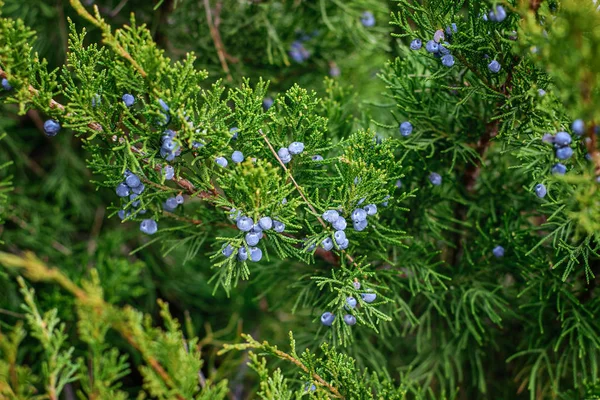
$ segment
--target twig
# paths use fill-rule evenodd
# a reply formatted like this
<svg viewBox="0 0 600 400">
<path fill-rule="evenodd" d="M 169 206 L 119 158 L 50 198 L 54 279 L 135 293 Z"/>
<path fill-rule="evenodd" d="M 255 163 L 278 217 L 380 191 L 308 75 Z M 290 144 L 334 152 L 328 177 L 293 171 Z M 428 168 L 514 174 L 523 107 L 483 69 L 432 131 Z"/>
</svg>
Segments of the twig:
<svg viewBox="0 0 600 400">
<path fill-rule="evenodd" d="M 8 315 L 13 317 L 18 318 L 24 319 L 26 316 L 23 314 L 18 313 L 8 310 L 0 308 L 0 314 Z"/>
<path fill-rule="evenodd" d="M 122 9 L 128 2 L 130 0 L 123 0 L 108 14 L 112 17 L 113 17 L 117 16 Z"/>
<path fill-rule="evenodd" d="M 220 21 L 219 18 L 219 14 L 215 12 L 215 20 L 213 18 L 209 0 L 203 0 L 204 6 L 206 13 L 206 17 L 210 32 L 212 38 L 216 48 L 219 60 L 221 64 L 222 68 L 226 74 L 227 81 L 231 81 L 233 80 L 228 66 L 223 43 L 221 38 L 220 33 L 214 21 Z M 218 11 L 220 11 L 220 7 L 218 7 Z"/>
</svg>

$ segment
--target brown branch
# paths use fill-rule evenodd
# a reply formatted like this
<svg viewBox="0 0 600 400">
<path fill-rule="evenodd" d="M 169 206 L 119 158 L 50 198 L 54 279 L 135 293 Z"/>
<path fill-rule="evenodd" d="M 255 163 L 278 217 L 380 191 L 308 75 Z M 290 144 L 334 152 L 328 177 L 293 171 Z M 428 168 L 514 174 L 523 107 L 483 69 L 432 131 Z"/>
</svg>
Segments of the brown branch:
<svg viewBox="0 0 600 400">
<path fill-rule="evenodd" d="M 219 11 L 215 13 L 215 19 L 213 19 L 212 13 L 209 0 L 203 0 L 204 6 L 206 13 L 206 17 L 212 39 L 213 39 L 219 60 L 221 64 L 222 68 L 226 74 L 227 80 L 231 82 L 233 80 L 227 63 L 227 59 L 226 54 L 220 33 L 217 27 L 218 26 L 214 21 L 220 22 L 220 18 L 219 13 L 221 8 L 219 5 L 216 10 Z"/>
</svg>

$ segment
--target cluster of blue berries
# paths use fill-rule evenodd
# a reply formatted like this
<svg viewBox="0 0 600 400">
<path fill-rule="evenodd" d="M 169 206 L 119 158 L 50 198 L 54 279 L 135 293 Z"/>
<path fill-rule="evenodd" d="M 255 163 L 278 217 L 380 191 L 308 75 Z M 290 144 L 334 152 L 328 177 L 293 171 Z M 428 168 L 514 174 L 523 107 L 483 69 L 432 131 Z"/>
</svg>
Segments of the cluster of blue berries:
<svg viewBox="0 0 600 400">
<path fill-rule="evenodd" d="M 292 159 L 292 156 L 301 154 L 304 150 L 305 145 L 301 142 L 292 142 L 287 148 L 283 147 L 279 149 L 277 153 L 282 162 L 285 164 L 289 163 Z M 313 159 L 314 161 L 314 156 Z"/>
<path fill-rule="evenodd" d="M 135 209 L 139 208 L 141 202 L 137 198 L 145 191 L 145 186 L 137 175 L 128 170 L 124 174 L 125 180 L 118 185 L 115 189 L 117 196 L 127 199 Z M 140 225 L 140 229 L 142 232 L 150 235 L 156 233 L 157 229 L 158 229 L 156 221 L 149 219 L 145 219 Z M 118 214 L 121 221 L 131 215 L 131 210 L 121 209 Z M 137 214 L 144 214 L 148 211 L 144 209 L 133 211 Z"/>
<path fill-rule="evenodd" d="M 165 211 L 172 212 L 176 209 L 178 205 L 180 205 L 184 203 L 184 199 L 182 195 L 181 194 L 177 195 L 178 196 L 168 198 L 163 204 L 163 208 Z"/>
<path fill-rule="evenodd" d="M 242 152 L 237 150 L 232 153 L 231 157 L 232 161 L 236 163 L 240 163 L 244 161 L 244 156 Z M 217 165 L 224 168 L 228 166 L 228 162 L 226 158 L 221 156 L 215 158 L 215 161 Z"/>
<path fill-rule="evenodd" d="M 486 21 L 499 22 L 501 22 L 505 20 L 507 16 L 507 14 L 503 6 L 499 5 L 495 7 L 495 10 L 491 10 L 486 14 L 484 14 L 482 18 Z"/>
<path fill-rule="evenodd" d="M 174 140 L 176 133 L 168 128 L 164 133 L 161 139 L 161 145 L 160 154 L 165 160 L 169 161 L 173 161 L 175 157 L 181 155 L 181 149 L 180 145 L 176 142 Z"/>
<path fill-rule="evenodd" d="M 245 241 L 249 248 L 243 246 L 238 249 L 236 258 L 240 261 L 245 261 L 249 259 L 254 262 L 259 262 L 262 258 L 262 250 L 256 247 L 263 237 L 263 232 L 272 229 L 276 232 L 280 233 L 285 230 L 285 224 L 270 217 L 266 216 L 260 218 L 258 222 L 254 223 L 253 219 L 242 215 L 240 211 L 232 210 L 232 214 L 235 214 L 236 225 L 240 231 L 247 232 L 245 236 Z M 222 250 L 222 254 L 226 257 L 230 257 L 233 253 L 233 247 L 229 244 L 225 244 Z"/>
<path fill-rule="evenodd" d="M 448 48 L 444 46 L 450 44 L 447 42 L 441 43 L 445 38 L 444 31 L 440 29 L 435 32 L 433 39 L 428 41 L 425 46 L 426 51 L 433 54 L 436 57 L 441 58 L 442 65 L 443 65 L 449 68 L 456 64 L 453 56 Z M 415 51 L 422 49 L 422 40 L 416 37 L 410 44 L 410 49 Z M 457 27 L 454 23 L 445 29 L 449 38 L 453 35 L 452 34 L 457 32 Z"/>
<path fill-rule="evenodd" d="M 349 247 L 349 241 L 345 234 L 345 230 L 347 227 L 347 222 L 345 218 L 340 215 L 338 210 L 328 210 L 323 213 L 322 218 L 331 224 L 335 231 L 333 238 L 327 237 L 321 243 L 322 248 L 327 251 L 333 250 L 334 242 L 336 243 L 339 249 L 343 250 Z M 368 226 L 367 216 L 371 216 L 377 214 L 377 206 L 374 204 L 370 204 L 362 208 L 357 208 L 351 213 L 350 217 L 353 222 L 353 226 L 356 231 L 362 231 Z"/>
<path fill-rule="evenodd" d="M 332 326 L 335 319 L 335 315 L 330 312 L 324 312 L 320 318 L 322 324 L 326 326 Z M 358 303 L 355 297 L 350 296 L 346 298 L 346 303 L 344 307 L 347 311 L 352 311 L 350 310 L 357 308 Z M 371 303 L 375 301 L 377 297 L 376 293 L 368 291 L 366 293 L 362 293 L 361 296 L 362 300 L 366 303 Z M 357 321 L 355 316 L 348 313 L 344 315 L 343 319 L 346 324 L 350 326 L 355 325 Z M 355 281 L 353 285 L 356 290 L 360 290 L 361 286 L 360 282 Z"/>
<path fill-rule="evenodd" d="M 289 53 L 290 57 L 297 63 L 302 63 L 307 60 L 311 55 L 309 51 L 305 47 L 301 40 L 297 40 L 292 42 Z"/>
<path fill-rule="evenodd" d="M 542 141 L 550 144 L 554 144 L 556 157 L 560 160 L 568 160 L 573 154 L 573 150 L 570 146 L 572 142 L 572 138 L 569 133 L 562 131 L 555 134 L 557 135 L 546 134 L 542 137 Z M 584 124 L 582 120 L 579 119 L 574 121 L 571 128 L 575 135 L 580 136 L 584 134 Z M 560 171 L 566 171 L 566 167 L 560 163 L 553 166 L 553 172 L 561 174 L 565 173 Z"/>
</svg>

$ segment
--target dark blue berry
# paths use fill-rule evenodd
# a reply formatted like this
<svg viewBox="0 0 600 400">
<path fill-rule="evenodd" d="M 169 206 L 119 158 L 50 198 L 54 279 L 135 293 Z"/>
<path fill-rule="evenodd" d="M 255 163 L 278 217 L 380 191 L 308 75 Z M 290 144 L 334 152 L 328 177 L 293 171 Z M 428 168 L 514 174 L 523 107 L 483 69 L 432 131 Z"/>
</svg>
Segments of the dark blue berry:
<svg viewBox="0 0 600 400">
<path fill-rule="evenodd" d="M 571 143 L 572 139 L 570 135 L 566 132 L 559 132 L 555 135 L 554 140 L 554 142 L 555 146 L 559 147 L 563 147 L 567 146 Z"/>
<path fill-rule="evenodd" d="M 263 99 L 262 105 L 265 110 L 267 110 L 273 105 L 274 101 L 272 98 L 268 97 L 267 97 Z"/>
<path fill-rule="evenodd" d="M 116 192 L 117 196 L 122 197 L 128 197 L 130 194 L 130 188 L 124 183 L 120 183 L 116 188 Z"/>
<path fill-rule="evenodd" d="M 442 177 L 437 173 L 433 172 L 429 175 L 429 179 L 432 184 L 436 186 L 437 186 L 441 185 L 442 181 Z"/>
<path fill-rule="evenodd" d="M 59 131 L 60 131 L 61 127 L 58 121 L 52 119 L 48 119 L 50 120 L 45 121 L 43 126 L 45 134 L 50 137 L 52 137 L 56 136 Z"/>
<path fill-rule="evenodd" d="M 494 248 L 492 251 L 493 255 L 497 258 L 499 258 L 503 257 L 505 253 L 505 249 L 501 246 L 499 245 L 495 247 Z"/>
</svg>

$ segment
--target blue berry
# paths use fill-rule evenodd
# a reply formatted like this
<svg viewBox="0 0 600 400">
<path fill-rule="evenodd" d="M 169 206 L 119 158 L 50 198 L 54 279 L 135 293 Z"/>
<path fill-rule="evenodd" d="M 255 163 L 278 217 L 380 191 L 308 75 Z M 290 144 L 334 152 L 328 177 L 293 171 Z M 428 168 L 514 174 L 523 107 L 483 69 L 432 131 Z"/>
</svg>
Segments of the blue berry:
<svg viewBox="0 0 600 400">
<path fill-rule="evenodd" d="M 358 200 L 357 205 L 360 205 L 367 199 L 363 197 L 364 198 L 359 199 L 359 202 Z"/>
<path fill-rule="evenodd" d="M 193 141 L 192 143 L 192 147 L 193 149 L 197 149 L 206 146 L 201 142 L 197 141 Z"/>
<path fill-rule="evenodd" d="M 349 308 L 355 308 L 357 304 L 357 300 L 354 297 L 350 296 L 351 297 L 347 297 L 346 302 Z"/>
<path fill-rule="evenodd" d="M 285 230 L 285 224 L 279 221 L 275 220 L 274 219 L 273 224 L 274 228 L 273 228 L 275 232 L 281 233 L 282 232 Z"/>
<path fill-rule="evenodd" d="M 384 199 L 384 200 L 385 201 L 380 204 L 384 207 L 387 207 L 389 205 L 389 201 L 390 197 L 388 194 Z"/>
<path fill-rule="evenodd" d="M 362 208 L 358 208 L 354 210 L 351 215 L 351 219 L 355 222 L 362 221 L 366 220 L 367 216 L 367 212 L 363 209 Z"/>
<path fill-rule="evenodd" d="M 324 250 L 328 251 L 332 250 L 334 245 L 332 239 L 328 237 L 321 242 L 321 246 L 322 246 Z"/>
<path fill-rule="evenodd" d="M 305 146 L 304 145 L 302 142 L 292 142 L 288 147 L 289 152 L 293 155 L 297 155 L 303 152 Z"/>
<path fill-rule="evenodd" d="M 349 244 L 349 240 L 347 239 L 345 239 L 342 243 L 338 243 L 338 246 L 340 250 L 344 250 L 348 248 Z"/>
<path fill-rule="evenodd" d="M 546 196 L 547 192 L 547 190 L 544 184 L 537 184 L 534 189 L 535 193 L 539 198 L 543 198 Z"/>
<path fill-rule="evenodd" d="M 412 40 L 410 44 L 410 49 L 413 50 L 418 50 L 422 48 L 422 43 L 421 39 L 417 39 L 419 38 Z"/>
<path fill-rule="evenodd" d="M 140 200 L 135 200 L 138 196 L 138 195 L 134 193 L 135 194 L 130 194 L 129 198 L 132 203 L 131 205 L 136 208 L 139 207 L 140 203 Z"/>
<path fill-rule="evenodd" d="M 356 324 L 356 319 L 353 315 L 347 314 L 343 317 L 345 323 L 350 326 L 352 326 Z"/>
<path fill-rule="evenodd" d="M 575 135 L 580 136 L 584 134 L 585 130 L 585 125 L 583 121 L 584 120 L 578 119 L 573 122 L 571 127 L 574 134 L 577 134 Z"/>
<path fill-rule="evenodd" d="M 250 232 L 255 233 L 259 235 L 259 239 L 262 239 L 263 235 L 263 230 L 259 223 L 255 223 L 250 231 Z"/>
<path fill-rule="evenodd" d="M 355 281 L 352 283 L 354 288 L 356 289 L 354 290 L 360 290 L 361 286 L 360 282 L 356 281 Z"/>
<path fill-rule="evenodd" d="M 334 233 L 334 239 L 335 241 L 338 245 L 342 243 L 347 240 L 345 232 L 343 230 L 339 230 Z"/>
<path fill-rule="evenodd" d="M 215 160 L 216 164 L 224 168 L 227 167 L 228 163 L 226 159 L 223 157 L 217 157 Z"/>
<path fill-rule="evenodd" d="M 433 172 L 429 175 L 429 179 L 432 184 L 436 186 L 437 186 L 441 185 L 442 181 L 442 177 L 437 173 Z"/>
<path fill-rule="evenodd" d="M 246 234 L 245 239 L 246 243 L 250 246 L 255 246 L 259 243 L 260 239 L 260 237 L 258 233 L 250 232 Z"/>
<path fill-rule="evenodd" d="M 59 122 L 53 119 L 50 119 L 45 121 L 43 126 L 45 134 L 50 137 L 53 137 L 57 135 L 61 128 Z"/>
<path fill-rule="evenodd" d="M 572 139 L 570 135 L 566 132 L 559 132 L 555 135 L 554 140 L 554 142 L 555 146 L 559 147 L 563 147 L 567 146 L 571 143 Z"/>
<path fill-rule="evenodd" d="M 320 319 L 322 324 L 326 326 L 330 326 L 333 324 L 335 317 L 331 312 L 324 312 L 321 316 L 321 318 Z"/>
<path fill-rule="evenodd" d="M 501 67 L 500 63 L 496 60 L 492 60 L 488 65 L 488 69 L 493 73 L 497 73 L 500 71 Z"/>
<path fill-rule="evenodd" d="M 377 296 L 375 293 L 363 293 L 362 295 L 361 293 L 362 300 L 367 303 L 371 303 L 375 301 Z"/>
<path fill-rule="evenodd" d="M 357 221 L 353 221 L 353 226 L 356 231 L 362 231 L 367 228 L 368 222 L 365 218 L 365 220 Z"/>
<path fill-rule="evenodd" d="M 314 392 L 316 391 L 316 387 L 315 384 L 310 384 L 312 383 L 308 382 L 305 384 L 305 388 L 304 391 L 307 392 Z"/>
<path fill-rule="evenodd" d="M 254 247 L 252 247 L 248 250 L 250 250 L 250 260 L 254 262 L 259 262 L 262 258 L 262 251 L 260 248 Z"/>
<path fill-rule="evenodd" d="M 398 179 L 395 184 L 396 187 L 400 189 L 402 186 L 402 181 L 399 179 Z"/>
<path fill-rule="evenodd" d="M 552 134 L 548 133 L 545 133 L 542 137 L 542 142 L 545 143 L 550 144 L 554 143 L 555 138 Z"/>
<path fill-rule="evenodd" d="M 129 196 L 130 192 L 129 187 L 124 183 L 120 183 L 116 188 L 116 192 L 117 196 L 121 197 L 125 197 Z"/>
<path fill-rule="evenodd" d="M 546 91 L 543 89 L 538 89 L 538 94 L 541 98 L 542 97 L 546 95 Z"/>
<path fill-rule="evenodd" d="M 133 95 L 129 94 L 125 94 L 122 96 L 122 100 L 126 106 L 127 107 L 129 108 L 130 107 L 135 103 L 135 99 Z"/>
<path fill-rule="evenodd" d="M 178 204 L 178 203 L 175 197 L 170 197 L 172 198 L 168 198 L 165 202 L 166 208 L 167 208 L 171 210 L 175 210 L 177 208 Z"/>
<path fill-rule="evenodd" d="M 240 151 L 234 151 L 231 157 L 232 161 L 233 161 L 236 163 L 240 163 L 244 160 L 244 156 L 242 152 Z"/>
<path fill-rule="evenodd" d="M 184 203 L 184 197 L 182 195 L 178 195 L 175 197 L 176 203 L 180 205 Z"/>
<path fill-rule="evenodd" d="M 263 99 L 262 105 L 265 110 L 267 110 L 273 105 L 274 101 L 272 98 L 268 97 L 267 97 Z"/>
<path fill-rule="evenodd" d="M 233 140 L 237 140 L 239 136 L 239 128 L 235 127 L 233 127 L 228 131 L 232 134 L 231 139 Z"/>
<path fill-rule="evenodd" d="M 326 221 L 332 223 L 334 222 L 340 217 L 338 211 L 334 210 L 328 210 L 323 213 L 322 218 Z"/>
<path fill-rule="evenodd" d="M 565 160 L 570 158 L 573 154 L 573 152 L 572 148 L 568 147 L 563 147 L 556 150 L 556 157 L 561 160 Z"/>
<path fill-rule="evenodd" d="M 163 140 L 162 145 L 161 147 L 166 150 L 172 152 L 177 147 L 177 143 L 170 138 L 166 138 L 168 139 Z"/>
<path fill-rule="evenodd" d="M 426 51 L 430 52 L 431 53 L 437 53 L 439 50 L 439 45 L 433 40 L 431 40 L 426 43 Z"/>
<path fill-rule="evenodd" d="M 233 253 L 233 249 L 231 245 L 232 244 L 226 244 L 228 245 L 224 245 L 222 249 L 222 254 L 226 257 L 230 257 Z"/>
<path fill-rule="evenodd" d="M 499 5 L 496 8 L 495 13 L 494 11 L 490 11 L 489 13 L 489 17 L 490 21 L 498 22 L 502 22 L 506 17 L 507 15 L 505 10 L 503 6 Z"/>
<path fill-rule="evenodd" d="M 9 82 L 6 78 L 4 78 L 1 80 L 1 84 L 4 90 L 7 91 L 13 90 L 12 89 L 12 87 Z"/>
<path fill-rule="evenodd" d="M 165 100 L 159 99 L 158 102 L 161 107 L 165 112 L 169 112 L 170 110 L 169 106 L 163 101 Z"/>
<path fill-rule="evenodd" d="M 244 247 L 240 247 L 238 250 L 238 252 L 237 257 L 239 261 L 246 261 L 248 258 L 248 252 L 246 248 Z"/>
<path fill-rule="evenodd" d="M 99 94 L 96 94 L 92 96 L 91 104 L 94 108 L 99 105 L 101 104 L 101 98 Z"/>
<path fill-rule="evenodd" d="M 134 174 L 130 174 L 125 180 L 125 183 L 131 188 L 133 188 L 138 186 L 142 183 L 141 182 L 138 176 Z"/>
<path fill-rule="evenodd" d="M 283 198 L 281 201 L 282 206 L 283 205 L 287 204 L 288 200 L 287 202 L 287 198 Z"/>
<path fill-rule="evenodd" d="M 140 231 L 146 234 L 151 235 L 157 232 L 158 226 L 157 227 L 157 222 L 151 219 L 144 219 L 140 224 Z"/>
<path fill-rule="evenodd" d="M 238 220 L 236 226 L 237 224 L 238 229 L 245 232 L 249 232 L 253 227 L 254 223 L 252 219 L 248 217 L 244 216 Z"/>
<path fill-rule="evenodd" d="M 442 57 L 442 64 L 447 67 L 451 67 L 453 66 L 455 62 L 453 57 L 451 54 L 447 54 Z"/>
<path fill-rule="evenodd" d="M 448 49 L 443 45 L 439 45 L 439 53 L 441 56 L 450 55 L 450 50 Z M 452 65 L 454 64 L 454 60 L 452 56 Z M 444 62 L 444 57 L 442 57 L 442 62 Z M 446 42 L 445 44 L 447 44 Z M 445 63 L 444 65 L 446 65 Z"/>
<path fill-rule="evenodd" d="M 499 258 L 503 257 L 505 253 L 505 249 L 501 246 L 499 245 L 495 247 L 494 248 L 492 251 L 493 255 L 497 258 Z"/>
<path fill-rule="evenodd" d="M 363 26 L 367 27 L 371 27 L 375 25 L 375 19 L 373 14 L 369 11 L 364 11 L 361 17 L 361 22 Z"/>
<path fill-rule="evenodd" d="M 345 230 L 347 226 L 347 222 L 346 219 L 340 216 L 339 218 L 335 220 L 332 224 L 332 227 L 336 230 Z"/>
<path fill-rule="evenodd" d="M 324 158 L 320 155 L 315 155 L 311 157 L 313 161 L 323 161 Z"/>
<path fill-rule="evenodd" d="M 412 124 L 410 122 L 406 121 L 401 123 L 399 129 L 400 133 L 403 137 L 407 137 L 411 135 L 413 128 Z"/>
<path fill-rule="evenodd" d="M 560 175 L 564 175 L 566 173 L 567 169 L 565 165 L 561 163 L 557 163 L 552 167 L 551 172 L 554 174 Z"/>
<path fill-rule="evenodd" d="M 366 206 L 365 205 L 364 209 L 369 216 L 376 215 L 377 213 L 377 206 L 374 204 L 370 204 Z"/>
<path fill-rule="evenodd" d="M 174 177 L 174 169 L 172 166 L 168 165 L 166 165 L 163 169 L 163 173 L 165 177 L 166 180 L 172 180 Z"/>
<path fill-rule="evenodd" d="M 335 65 L 331 65 L 329 71 L 329 75 L 332 77 L 337 77 L 341 75 L 341 71 L 338 65 L 333 64 Z"/>
<path fill-rule="evenodd" d="M 291 157 L 290 153 L 288 149 L 284 147 L 283 147 L 279 149 L 277 153 L 282 162 L 285 164 L 289 163 L 291 161 Z"/>
<path fill-rule="evenodd" d="M 259 219 L 259 223 L 260 227 L 264 230 L 268 230 L 272 228 L 273 224 L 273 221 L 270 216 L 269 218 L 267 215 L 267 217 L 263 217 Z"/>
<path fill-rule="evenodd" d="M 124 210 L 119 210 L 118 215 L 121 220 L 123 220 L 131 214 L 128 210 L 127 212 Z"/>
</svg>

